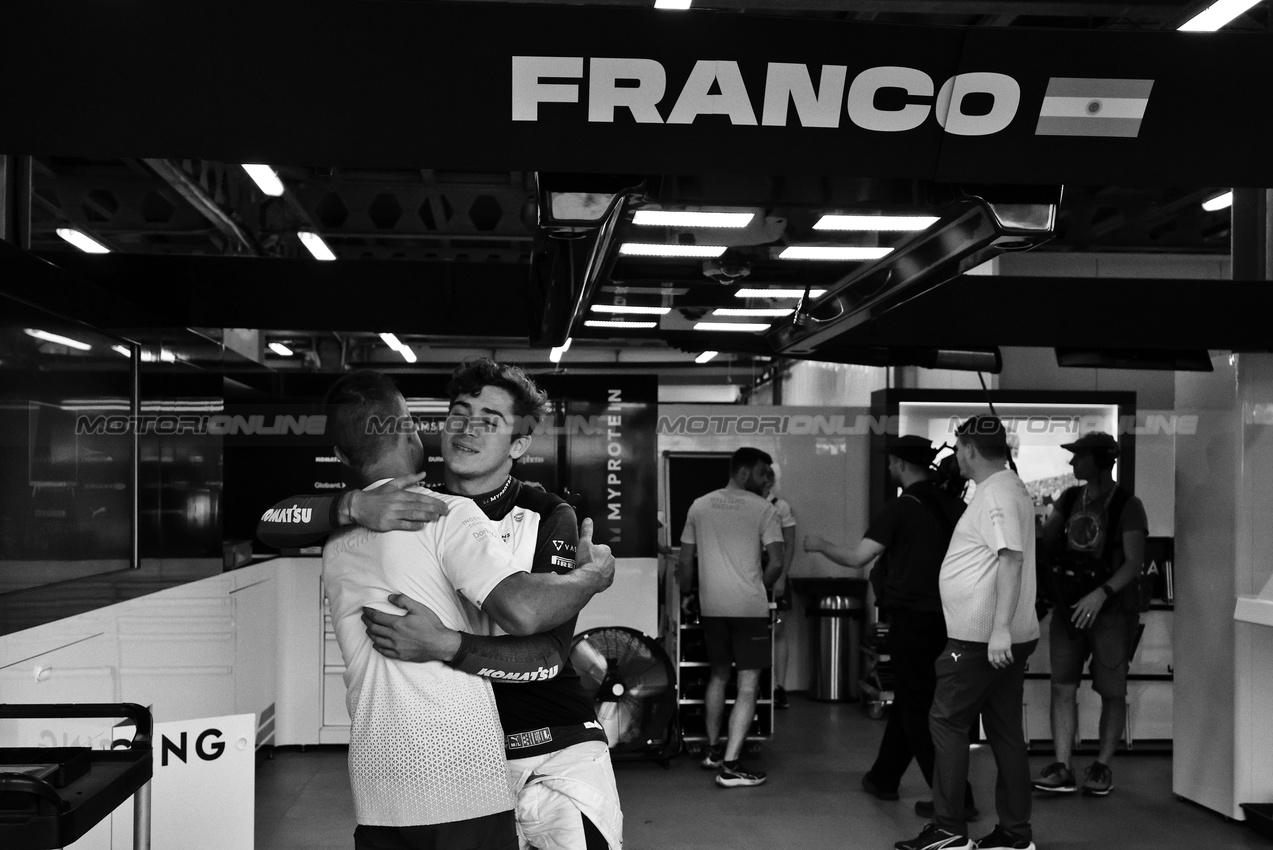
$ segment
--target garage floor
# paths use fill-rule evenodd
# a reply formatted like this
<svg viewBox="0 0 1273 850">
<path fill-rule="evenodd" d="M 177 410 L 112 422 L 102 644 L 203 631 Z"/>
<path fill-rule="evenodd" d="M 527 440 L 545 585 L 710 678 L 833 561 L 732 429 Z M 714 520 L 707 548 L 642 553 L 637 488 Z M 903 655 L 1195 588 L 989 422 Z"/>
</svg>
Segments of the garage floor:
<svg viewBox="0 0 1273 850">
<path fill-rule="evenodd" d="M 915 800 L 929 795 L 917 768 L 913 766 L 902 785 L 900 802 L 881 802 L 861 791 L 860 779 L 874 756 L 885 722 L 867 718 L 860 705 L 815 703 L 793 693 L 790 710 L 779 712 L 777 737 L 764 745 L 756 765 L 769 772 L 769 782 L 760 788 L 716 789 L 711 774 L 686 757 L 675 758 L 667 769 L 649 761 L 619 762 L 616 771 L 625 814 L 626 850 L 775 850 L 829 848 L 889 850 L 897 839 L 913 837 L 925 823 L 911 811 Z M 1172 796 L 1170 755 L 1128 755 L 1114 763 L 1115 791 L 1105 799 L 1078 797 L 1036 799 L 1034 822 L 1036 844 L 1043 850 L 1116 847 L 1125 850 L 1267 848 L 1272 845 L 1248 827 Z M 354 820 L 343 747 L 281 749 L 257 771 L 256 850 L 350 850 Z M 993 764 L 988 749 L 980 748 L 973 755 L 972 779 L 979 804 L 992 804 Z M 987 811 L 970 827 L 975 839 L 994 828 L 994 815 Z M 1031 760 L 1036 771 L 1049 761 L 1042 755 Z M 1077 757 L 1077 768 L 1085 767 L 1090 757 Z"/>
</svg>

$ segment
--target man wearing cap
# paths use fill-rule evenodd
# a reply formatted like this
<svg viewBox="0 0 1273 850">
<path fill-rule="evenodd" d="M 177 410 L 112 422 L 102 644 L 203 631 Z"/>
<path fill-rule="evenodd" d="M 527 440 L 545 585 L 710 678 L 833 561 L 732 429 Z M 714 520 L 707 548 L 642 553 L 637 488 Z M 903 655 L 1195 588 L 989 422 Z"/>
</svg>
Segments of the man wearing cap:
<svg viewBox="0 0 1273 850">
<path fill-rule="evenodd" d="M 1006 429 L 996 416 L 973 416 L 956 429 L 956 458 L 962 475 L 976 483 L 974 496 L 956 525 L 939 574 L 939 589 L 949 638 L 935 665 L 937 684 L 929 719 L 934 746 L 934 820 L 916 838 L 895 843 L 898 850 L 1033 850 L 1031 777 L 1022 716 L 1025 664 L 1038 643 L 1039 625 L 1035 610 L 1035 525 L 1033 500 L 1012 464 Z M 963 803 L 969 768 L 969 734 L 980 718 L 997 768 L 995 806 L 998 822 L 990 834 L 973 843 L 969 837 Z"/>
<path fill-rule="evenodd" d="M 1073 793 L 1079 789 L 1070 763 L 1077 722 L 1076 693 L 1084 665 L 1089 659 L 1093 690 L 1101 697 L 1098 758 L 1087 768 L 1081 790 L 1087 795 L 1106 796 L 1114 786 L 1109 766 L 1126 722 L 1126 683 L 1130 657 L 1139 621 L 1139 579 L 1143 564 L 1148 521 L 1142 502 L 1112 480 L 1119 445 L 1110 434 L 1094 431 L 1063 447 L 1073 453 L 1070 464 L 1081 485 L 1067 489 L 1055 503 L 1042 530 L 1043 544 L 1055 547 L 1051 594 L 1055 606 L 1049 630 L 1049 650 L 1051 670 L 1051 719 L 1056 758 L 1033 783 L 1037 790 L 1056 794 Z"/>
<path fill-rule="evenodd" d="M 934 754 L 928 719 L 936 684 L 934 664 L 945 646 L 947 635 L 938 588 L 938 574 L 954 528 L 965 507 L 962 501 L 936 487 L 930 466 L 936 453 L 927 439 L 919 436 L 900 436 L 886 446 L 889 479 L 903 490 L 899 497 L 888 500 L 872 520 L 863 539 L 852 549 L 838 547 L 814 533 L 805 537 L 804 550 L 821 553 L 836 564 L 861 570 L 873 560 L 877 562 L 871 573 L 881 617 L 889 622 L 888 645 L 894 680 L 894 699 L 876 760 L 862 780 L 863 788 L 881 800 L 897 800 L 900 780 L 914 757 L 927 783 L 931 788 Z M 915 810 L 923 816 L 932 816 L 932 801 L 918 800 Z M 965 800 L 968 816 L 976 816 L 970 785 Z"/>
</svg>

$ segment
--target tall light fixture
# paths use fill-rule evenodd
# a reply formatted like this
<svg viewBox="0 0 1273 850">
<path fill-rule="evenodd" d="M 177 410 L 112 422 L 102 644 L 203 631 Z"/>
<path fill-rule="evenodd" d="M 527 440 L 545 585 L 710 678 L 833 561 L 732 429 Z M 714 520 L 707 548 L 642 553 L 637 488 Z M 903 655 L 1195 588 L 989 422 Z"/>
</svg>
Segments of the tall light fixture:
<svg viewBox="0 0 1273 850">
<path fill-rule="evenodd" d="M 279 197 L 283 195 L 285 191 L 284 185 L 271 167 L 264 164 L 244 164 L 241 166 L 262 192 L 268 196 Z"/>
<path fill-rule="evenodd" d="M 316 259 L 322 261 L 333 261 L 337 258 L 324 241 L 319 234 L 308 231 L 298 231 L 297 235 L 304 246 L 311 254 Z"/>
<path fill-rule="evenodd" d="M 25 333 L 30 336 L 37 339 L 62 345 L 71 348 L 83 351 L 91 350 L 92 346 L 86 343 L 74 339 L 38 329 L 26 328 Z"/>
<path fill-rule="evenodd" d="M 569 349 L 572 342 L 572 338 L 567 338 L 563 345 L 551 348 L 549 356 L 550 362 L 554 363 L 559 363 L 563 356 Z"/>
<path fill-rule="evenodd" d="M 77 229 L 65 227 L 58 227 L 55 232 L 59 237 L 75 247 L 87 253 L 96 254 L 105 254 L 110 252 L 109 248 L 103 245 Z"/>
<path fill-rule="evenodd" d="M 1257 4 L 1260 0 L 1218 0 L 1179 27 L 1179 31 L 1213 32 L 1218 30 Z"/>
</svg>

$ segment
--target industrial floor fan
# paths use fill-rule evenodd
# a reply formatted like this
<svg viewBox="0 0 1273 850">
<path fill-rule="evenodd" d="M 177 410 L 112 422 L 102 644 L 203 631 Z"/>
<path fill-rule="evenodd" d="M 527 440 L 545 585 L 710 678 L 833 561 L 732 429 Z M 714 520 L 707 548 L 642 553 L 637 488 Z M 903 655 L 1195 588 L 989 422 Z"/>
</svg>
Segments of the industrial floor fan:
<svg viewBox="0 0 1273 850">
<path fill-rule="evenodd" d="M 612 755 L 655 759 L 664 762 L 679 751 L 680 740 L 675 721 L 677 704 L 674 667 L 666 653 L 657 642 L 634 629 L 614 626 L 591 629 L 576 636 L 571 644 L 570 659 L 586 691 L 593 695 L 597 715 L 606 733 Z"/>
</svg>

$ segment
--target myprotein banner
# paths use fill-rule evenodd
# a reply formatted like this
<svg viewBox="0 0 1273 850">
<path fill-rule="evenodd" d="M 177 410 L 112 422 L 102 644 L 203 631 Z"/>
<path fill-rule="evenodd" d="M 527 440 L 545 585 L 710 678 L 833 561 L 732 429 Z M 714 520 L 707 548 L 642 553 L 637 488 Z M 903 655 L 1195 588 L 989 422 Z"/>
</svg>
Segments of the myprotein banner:
<svg viewBox="0 0 1273 850">
<path fill-rule="evenodd" d="M 704 11 L 674 14 L 648 9 L 323 0 L 278 0 L 265 4 L 235 0 L 136 0 L 126 5 L 47 0 L 7 10 L 0 78 L 15 82 L 0 91 L 0 151 L 95 157 L 199 157 L 226 161 L 497 170 L 645 173 L 733 172 L 920 178 L 947 182 L 1084 183 L 1273 186 L 1273 123 L 1260 119 L 1273 97 L 1273 54 L 1267 34 L 918 27 Z"/>
<path fill-rule="evenodd" d="M 577 500 L 575 504 L 579 518 L 593 518 L 595 541 L 610 545 L 616 557 L 653 557 L 657 555 L 657 461 L 655 437 L 657 410 L 657 378 L 650 376 L 619 376 L 573 381 L 565 410 L 567 445 L 566 485 Z"/>
</svg>

